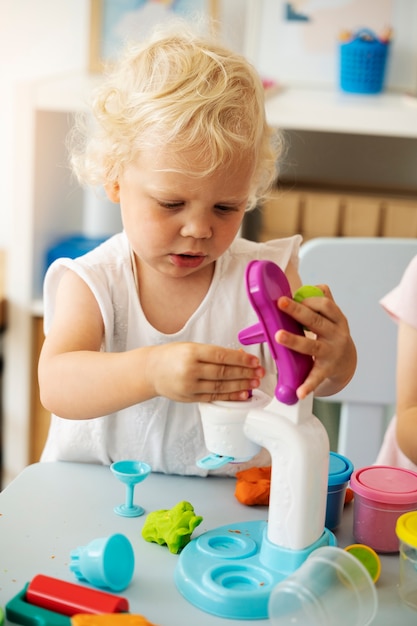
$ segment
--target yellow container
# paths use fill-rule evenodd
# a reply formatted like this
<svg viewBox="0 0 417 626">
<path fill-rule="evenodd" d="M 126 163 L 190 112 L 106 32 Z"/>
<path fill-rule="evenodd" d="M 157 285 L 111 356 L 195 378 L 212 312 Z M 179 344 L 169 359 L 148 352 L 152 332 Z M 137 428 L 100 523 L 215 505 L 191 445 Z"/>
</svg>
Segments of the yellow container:
<svg viewBox="0 0 417 626">
<path fill-rule="evenodd" d="M 404 514 L 399 517 L 396 524 L 396 533 L 400 543 L 400 579 L 399 590 L 400 596 L 404 603 L 417 611 L 417 511 L 413 511 Z"/>
</svg>

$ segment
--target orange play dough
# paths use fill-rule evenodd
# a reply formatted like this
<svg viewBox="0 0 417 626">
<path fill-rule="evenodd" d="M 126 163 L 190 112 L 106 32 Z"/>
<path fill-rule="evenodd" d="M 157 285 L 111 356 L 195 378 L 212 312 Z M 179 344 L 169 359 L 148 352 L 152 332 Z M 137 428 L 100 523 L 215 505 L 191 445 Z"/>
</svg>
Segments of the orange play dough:
<svg viewBox="0 0 417 626">
<path fill-rule="evenodd" d="M 235 490 L 235 496 L 242 504 L 249 505 L 269 505 L 271 477 L 271 466 L 266 467 L 255 467 L 235 473 L 237 480 Z"/>
<path fill-rule="evenodd" d="M 111 614 L 100 614 L 96 615 L 88 614 L 77 614 L 71 617 L 71 626 L 158 626 L 148 621 L 144 616 L 125 613 L 113 613 Z"/>
</svg>

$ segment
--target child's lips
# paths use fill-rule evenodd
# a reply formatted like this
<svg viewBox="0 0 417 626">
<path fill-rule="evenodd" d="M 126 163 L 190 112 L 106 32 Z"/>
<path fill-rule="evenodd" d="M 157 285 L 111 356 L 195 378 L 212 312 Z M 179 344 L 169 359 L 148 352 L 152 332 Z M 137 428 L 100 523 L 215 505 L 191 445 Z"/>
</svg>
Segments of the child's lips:
<svg viewBox="0 0 417 626">
<path fill-rule="evenodd" d="M 171 254 L 170 257 L 174 265 L 178 267 L 193 268 L 199 267 L 202 264 L 206 257 L 202 254 L 190 254 L 184 253 L 186 254 Z"/>
</svg>

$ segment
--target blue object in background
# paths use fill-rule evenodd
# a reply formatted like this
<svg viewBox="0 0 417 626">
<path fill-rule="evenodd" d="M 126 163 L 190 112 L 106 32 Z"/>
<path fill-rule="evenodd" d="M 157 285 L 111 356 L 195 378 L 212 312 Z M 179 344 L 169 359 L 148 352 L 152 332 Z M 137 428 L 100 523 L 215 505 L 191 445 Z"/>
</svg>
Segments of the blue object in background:
<svg viewBox="0 0 417 626">
<path fill-rule="evenodd" d="M 379 93 L 383 90 L 387 60 L 389 48 L 389 41 L 382 41 L 376 37 L 374 33 L 368 29 L 362 29 L 354 34 L 350 41 L 340 43 L 340 86 L 343 91 L 352 93 L 367 94 L 375 94 Z"/>
<path fill-rule="evenodd" d="M 90 237 L 80 234 L 74 234 L 60 240 L 47 250 L 46 255 L 46 271 L 52 262 L 59 258 L 69 258 L 73 259 L 83 255 L 90 251 L 108 239 L 108 236 L 100 237 Z"/>
</svg>

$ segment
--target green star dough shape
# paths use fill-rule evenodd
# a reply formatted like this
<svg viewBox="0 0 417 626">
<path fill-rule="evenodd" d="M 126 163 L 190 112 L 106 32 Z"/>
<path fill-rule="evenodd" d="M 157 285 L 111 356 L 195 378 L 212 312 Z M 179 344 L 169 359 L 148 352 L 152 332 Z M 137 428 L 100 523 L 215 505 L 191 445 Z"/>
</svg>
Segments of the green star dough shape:
<svg viewBox="0 0 417 626">
<path fill-rule="evenodd" d="M 192 532 L 202 522 L 203 518 L 195 515 L 193 506 L 189 502 L 181 501 L 175 505 L 172 509 L 166 510 L 159 510 L 149 513 L 142 529 L 142 536 L 146 541 L 158 543 L 160 545 L 167 545 L 170 552 L 176 554 L 180 552 L 190 540 Z"/>
</svg>

